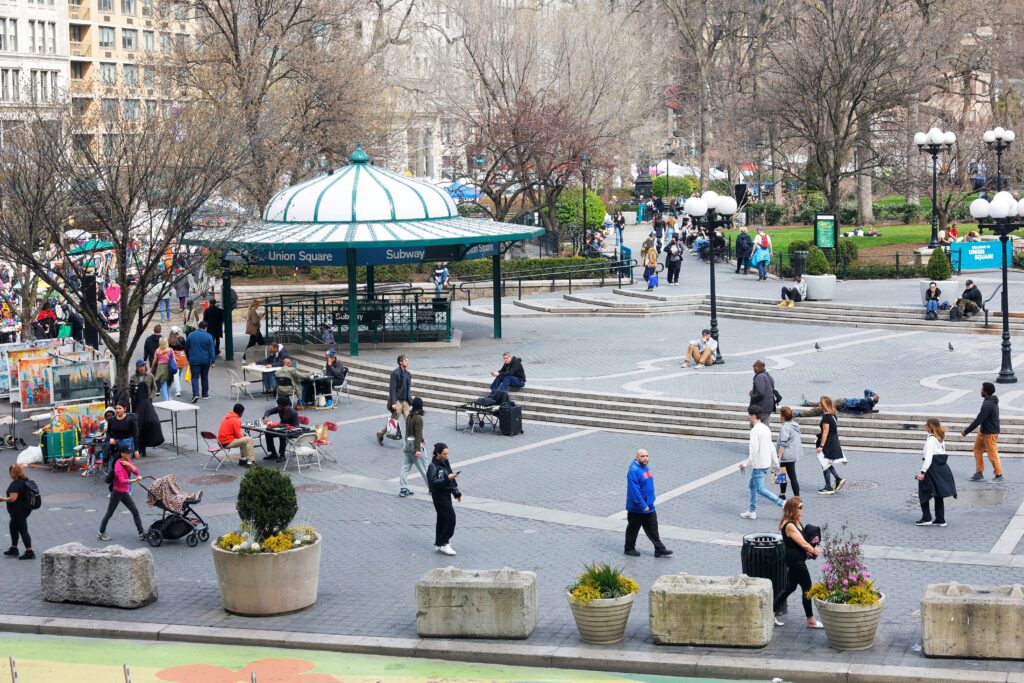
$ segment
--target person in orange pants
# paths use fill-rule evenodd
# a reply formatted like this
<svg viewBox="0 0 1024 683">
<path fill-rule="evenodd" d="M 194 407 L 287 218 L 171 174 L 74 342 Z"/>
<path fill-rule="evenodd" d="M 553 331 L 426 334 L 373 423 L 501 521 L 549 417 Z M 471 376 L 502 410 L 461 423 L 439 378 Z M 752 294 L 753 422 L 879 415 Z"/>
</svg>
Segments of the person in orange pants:
<svg viewBox="0 0 1024 683">
<path fill-rule="evenodd" d="M 981 392 L 983 400 L 982 406 L 975 420 L 962 431 L 963 437 L 978 428 L 973 449 L 976 465 L 976 472 L 969 480 L 974 481 L 984 481 L 984 465 L 983 454 L 987 453 L 993 467 L 994 477 L 992 482 L 1003 482 L 1003 472 L 999 458 L 997 441 L 1000 430 L 998 399 L 995 395 L 995 388 L 992 382 L 983 382 Z"/>
</svg>

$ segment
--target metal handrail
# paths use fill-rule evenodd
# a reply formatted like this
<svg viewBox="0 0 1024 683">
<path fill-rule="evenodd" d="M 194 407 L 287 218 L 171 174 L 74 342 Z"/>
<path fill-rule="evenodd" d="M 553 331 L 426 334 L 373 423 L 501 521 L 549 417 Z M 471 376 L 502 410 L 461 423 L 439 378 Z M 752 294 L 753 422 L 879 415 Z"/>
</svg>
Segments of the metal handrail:
<svg viewBox="0 0 1024 683">
<path fill-rule="evenodd" d="M 552 292 L 558 276 L 568 275 L 569 294 L 572 294 L 573 274 L 584 273 L 592 274 L 596 270 L 600 272 L 600 286 L 604 286 L 606 273 L 609 269 L 613 270 L 621 287 L 623 279 L 623 271 L 628 270 L 628 280 L 631 285 L 634 280 L 633 269 L 640 266 L 635 259 L 610 260 L 602 264 L 594 263 L 532 269 L 503 274 L 500 277 L 502 297 L 507 289 L 507 282 L 514 279 L 517 283 L 517 299 L 522 300 L 522 285 L 524 280 L 529 281 L 547 280 L 550 276 Z M 494 281 L 492 277 L 478 276 L 478 277 L 462 280 L 453 295 L 460 291 L 466 295 L 467 305 L 472 305 L 472 289 L 466 286 L 477 283 Z M 659 264 L 658 273 L 664 268 L 664 264 Z"/>
</svg>

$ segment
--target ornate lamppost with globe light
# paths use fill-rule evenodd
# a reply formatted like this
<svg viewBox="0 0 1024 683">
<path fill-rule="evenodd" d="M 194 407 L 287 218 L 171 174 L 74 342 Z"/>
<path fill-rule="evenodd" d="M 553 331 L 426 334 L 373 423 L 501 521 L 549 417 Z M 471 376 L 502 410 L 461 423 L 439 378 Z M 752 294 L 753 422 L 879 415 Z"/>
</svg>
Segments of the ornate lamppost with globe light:
<svg viewBox="0 0 1024 683">
<path fill-rule="evenodd" d="M 1015 139 L 1015 135 L 1014 131 L 1005 129 L 1001 127 L 997 127 L 988 131 L 983 134 L 983 140 L 988 148 L 995 151 L 997 159 L 997 185 L 996 189 L 997 193 L 1002 190 L 1001 183 L 1001 161 L 1003 153 L 1011 146 Z"/>
<path fill-rule="evenodd" d="M 998 191 L 991 201 L 981 198 L 974 200 L 970 206 L 971 215 L 978 220 L 980 226 L 991 228 L 1000 237 L 1002 258 L 1002 285 L 1001 298 L 1002 322 L 1001 367 L 995 382 L 1000 383 L 1013 383 L 1017 382 L 1012 365 L 1012 352 L 1010 339 L 1007 283 L 1009 234 L 1024 227 L 1024 199 L 1017 201 L 1008 191 Z"/>
<path fill-rule="evenodd" d="M 937 127 L 931 127 L 927 133 L 919 132 L 914 135 L 914 142 L 921 153 L 931 154 L 933 171 L 932 186 L 931 237 L 928 247 L 933 250 L 938 247 L 937 180 L 937 159 L 942 152 L 951 150 L 956 140 L 955 133 L 948 131 L 943 131 Z"/>
<path fill-rule="evenodd" d="M 710 290 L 710 332 L 715 341 L 719 342 L 715 272 L 715 229 L 730 227 L 738 207 L 736 200 L 732 197 L 719 195 L 713 191 L 708 191 L 699 196 L 686 199 L 683 209 L 692 219 L 698 229 L 702 226 L 708 228 L 709 238 Z M 717 344 L 715 364 L 724 363 L 721 353 L 721 343 Z"/>
</svg>

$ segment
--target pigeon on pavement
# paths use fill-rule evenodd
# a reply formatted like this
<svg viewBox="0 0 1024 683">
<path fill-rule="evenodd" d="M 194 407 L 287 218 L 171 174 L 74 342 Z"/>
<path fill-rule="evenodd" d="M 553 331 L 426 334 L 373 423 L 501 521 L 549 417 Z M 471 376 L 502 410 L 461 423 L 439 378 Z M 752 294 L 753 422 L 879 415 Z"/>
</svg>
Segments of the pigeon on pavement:
<svg viewBox="0 0 1024 683">
<path fill-rule="evenodd" d="M 954 351 L 954 348 L 952 344 L 950 343 L 948 343 L 948 348 L 950 352 Z"/>
<path fill-rule="evenodd" d="M 817 351 L 821 351 L 823 350 L 819 343 L 815 342 L 814 347 Z"/>
</svg>

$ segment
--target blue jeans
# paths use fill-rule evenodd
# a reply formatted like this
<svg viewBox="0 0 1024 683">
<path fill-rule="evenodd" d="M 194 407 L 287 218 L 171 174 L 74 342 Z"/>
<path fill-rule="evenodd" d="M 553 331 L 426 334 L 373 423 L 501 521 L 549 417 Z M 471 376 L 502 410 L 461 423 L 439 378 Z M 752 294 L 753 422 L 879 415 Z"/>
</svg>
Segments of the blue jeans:
<svg viewBox="0 0 1024 683">
<path fill-rule="evenodd" d="M 624 244 L 624 228 L 620 227 L 616 227 L 616 238 L 617 242 L 616 243 L 619 248 Z"/>
<path fill-rule="evenodd" d="M 498 390 L 507 392 L 510 387 L 515 388 L 521 388 L 525 385 L 525 381 L 515 376 L 506 376 L 504 377 L 495 377 L 490 386 L 491 391 Z"/>
<path fill-rule="evenodd" d="M 770 468 L 752 468 L 750 478 L 748 484 L 750 495 L 748 511 L 755 512 L 757 504 L 757 495 L 759 494 L 775 503 L 778 507 L 782 507 L 785 503 L 780 498 L 765 488 L 764 483 L 764 479 Z"/>
<path fill-rule="evenodd" d="M 768 261 L 759 261 L 757 265 L 758 274 L 760 279 L 766 279 L 767 273 Z"/>
<path fill-rule="evenodd" d="M 926 311 L 929 312 L 937 313 L 939 309 L 939 302 L 936 300 L 927 300 L 926 303 Z"/>
<path fill-rule="evenodd" d="M 164 382 L 159 382 L 159 389 L 161 396 L 164 401 L 170 400 L 170 388 L 171 382 L 168 381 Z"/>
<path fill-rule="evenodd" d="M 210 366 L 209 364 L 200 364 L 190 363 L 191 373 L 191 387 L 193 396 L 200 396 L 200 382 L 202 391 L 201 397 L 209 397 L 209 379 L 208 375 Z"/>
<path fill-rule="evenodd" d="M 160 300 L 160 321 L 167 321 L 171 320 L 170 302 L 170 298 L 165 298 Z"/>
</svg>

